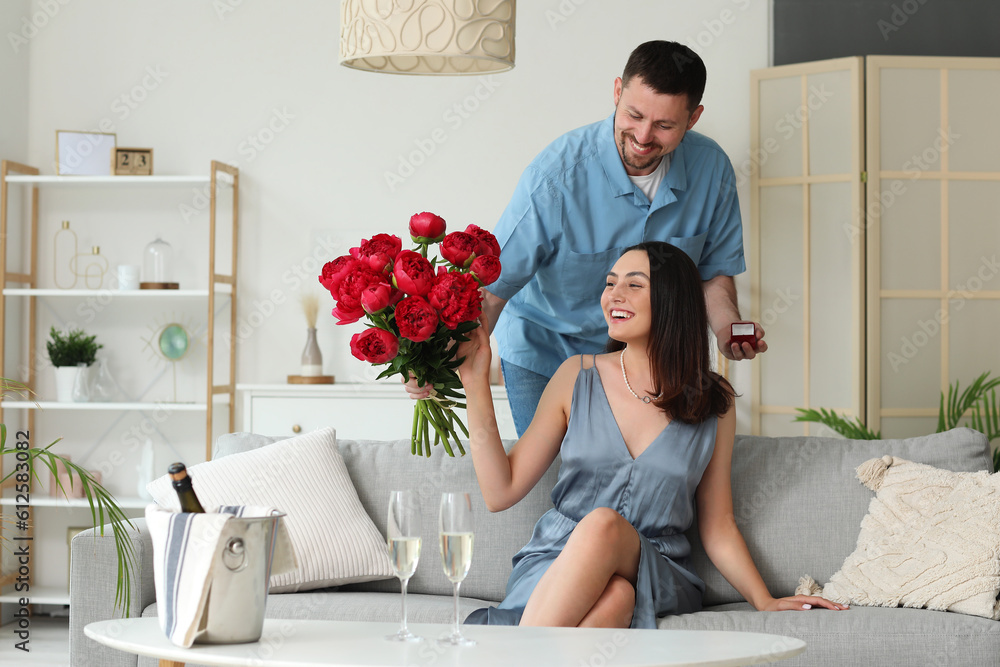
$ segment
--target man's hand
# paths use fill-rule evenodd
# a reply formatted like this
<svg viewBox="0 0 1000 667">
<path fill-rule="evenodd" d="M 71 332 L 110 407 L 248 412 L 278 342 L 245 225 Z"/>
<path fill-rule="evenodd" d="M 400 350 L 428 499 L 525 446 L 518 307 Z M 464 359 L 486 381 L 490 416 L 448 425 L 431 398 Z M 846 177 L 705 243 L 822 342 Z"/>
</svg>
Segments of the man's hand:
<svg viewBox="0 0 1000 667">
<path fill-rule="evenodd" d="M 757 342 L 756 349 L 747 342 L 740 345 L 729 343 L 731 336 L 731 327 L 734 322 L 741 322 L 737 301 L 736 288 L 732 277 L 721 275 L 703 282 L 703 286 L 710 325 L 717 339 L 720 351 L 726 358 L 736 361 L 753 358 L 767 350 L 767 344 L 763 340 L 764 332 L 758 323 L 753 323 Z"/>
<path fill-rule="evenodd" d="M 767 343 L 763 340 L 765 333 L 758 323 L 754 323 L 755 334 L 756 338 L 756 348 L 747 342 L 743 342 L 742 345 L 735 343 L 730 343 L 731 335 L 731 324 L 716 332 L 719 348 L 722 354 L 727 358 L 731 360 L 737 361 L 745 359 L 753 359 L 758 354 L 765 353 L 768 347 Z"/>
</svg>

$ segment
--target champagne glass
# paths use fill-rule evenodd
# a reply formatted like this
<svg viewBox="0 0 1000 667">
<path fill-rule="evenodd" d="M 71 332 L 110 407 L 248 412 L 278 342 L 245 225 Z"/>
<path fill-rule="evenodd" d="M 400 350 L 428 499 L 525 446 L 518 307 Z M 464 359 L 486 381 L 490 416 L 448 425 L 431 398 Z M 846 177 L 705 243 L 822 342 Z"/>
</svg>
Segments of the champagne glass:
<svg viewBox="0 0 1000 667">
<path fill-rule="evenodd" d="M 473 522 L 470 497 L 468 493 L 442 493 L 439 520 L 440 549 L 445 576 L 454 584 L 454 625 L 450 634 L 438 639 L 439 644 L 473 646 L 476 642 L 463 636 L 460 631 L 459 610 L 459 591 L 460 585 L 468 573 L 471 564 L 473 544 Z"/>
<path fill-rule="evenodd" d="M 396 577 L 400 579 L 402 598 L 402 619 L 400 629 L 394 634 L 385 638 L 392 641 L 411 642 L 421 641 L 422 638 L 412 634 L 407 627 L 406 592 L 409 578 L 414 574 L 418 564 L 421 542 L 419 498 L 416 493 L 411 491 L 393 491 L 390 495 L 388 511 L 387 536 L 388 551 L 392 568 Z"/>
</svg>

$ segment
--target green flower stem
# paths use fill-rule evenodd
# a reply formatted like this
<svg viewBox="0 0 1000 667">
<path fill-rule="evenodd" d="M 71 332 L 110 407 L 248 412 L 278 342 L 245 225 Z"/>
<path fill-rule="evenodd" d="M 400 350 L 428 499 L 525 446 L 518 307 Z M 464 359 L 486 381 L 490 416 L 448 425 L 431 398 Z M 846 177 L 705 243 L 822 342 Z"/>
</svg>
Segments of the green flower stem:
<svg viewBox="0 0 1000 667">
<path fill-rule="evenodd" d="M 413 416 L 411 432 L 411 455 L 415 455 L 417 453 L 418 431 L 420 424 L 420 411 L 415 408 Z"/>
<path fill-rule="evenodd" d="M 429 437 L 429 428 L 426 410 L 426 406 L 423 405 L 424 401 L 417 401 L 423 414 L 422 425 L 422 447 L 424 451 L 424 455 L 427 457 L 431 457 L 431 449 Z"/>
<path fill-rule="evenodd" d="M 460 418 L 452 413 L 454 420 L 458 425 L 461 429 L 464 434 L 468 439 L 469 436 L 469 432 L 465 425 Z M 459 407 L 463 409 L 467 407 L 463 404 L 456 404 L 456 407 Z"/>
<path fill-rule="evenodd" d="M 441 418 L 440 413 L 436 412 L 440 409 L 432 400 L 426 400 L 425 407 L 428 412 L 428 420 L 440 438 L 446 452 L 449 457 L 455 457 L 449 443 L 445 425 L 441 423 Z"/>
<path fill-rule="evenodd" d="M 438 406 L 438 410 L 440 415 L 442 425 L 446 428 L 449 434 L 453 439 L 462 456 L 466 454 L 463 446 L 453 424 L 455 417 L 451 410 L 446 410 Z"/>
</svg>

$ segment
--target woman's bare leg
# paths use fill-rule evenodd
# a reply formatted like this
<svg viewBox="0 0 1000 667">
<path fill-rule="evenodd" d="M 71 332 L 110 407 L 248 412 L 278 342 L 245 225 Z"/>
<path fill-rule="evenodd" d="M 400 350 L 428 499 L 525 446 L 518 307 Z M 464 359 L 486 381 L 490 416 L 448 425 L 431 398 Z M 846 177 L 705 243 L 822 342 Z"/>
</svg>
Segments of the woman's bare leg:
<svg viewBox="0 0 1000 667">
<path fill-rule="evenodd" d="M 615 574 L 634 587 L 637 575 L 640 547 L 638 535 L 633 527 L 619 514 L 610 508 L 597 508 L 580 521 L 567 541 L 566 546 L 539 581 L 528 601 L 520 623 L 524 625 L 562 626 L 573 627 L 579 625 L 601 599 Z"/>
<path fill-rule="evenodd" d="M 602 595 L 579 624 L 579 627 L 603 627 L 626 628 L 630 626 L 635 606 L 635 588 L 629 581 L 619 575 L 614 575 Z"/>
</svg>

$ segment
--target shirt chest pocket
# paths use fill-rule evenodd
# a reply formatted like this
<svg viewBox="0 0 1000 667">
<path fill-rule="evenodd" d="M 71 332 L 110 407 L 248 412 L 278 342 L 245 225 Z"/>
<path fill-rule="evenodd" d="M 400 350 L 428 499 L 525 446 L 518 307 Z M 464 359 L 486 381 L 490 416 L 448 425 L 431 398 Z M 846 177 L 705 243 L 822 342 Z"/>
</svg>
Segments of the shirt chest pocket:
<svg viewBox="0 0 1000 667">
<path fill-rule="evenodd" d="M 559 272 L 560 288 L 567 302 L 576 305 L 589 305 L 598 306 L 608 273 L 621 254 L 622 248 L 614 248 L 597 253 L 579 253 L 568 250 L 563 252 L 562 264 Z"/>
<path fill-rule="evenodd" d="M 670 237 L 665 240 L 687 254 L 695 264 L 697 266 L 700 262 L 701 257 L 708 234 L 706 233 L 688 237 Z"/>
</svg>

